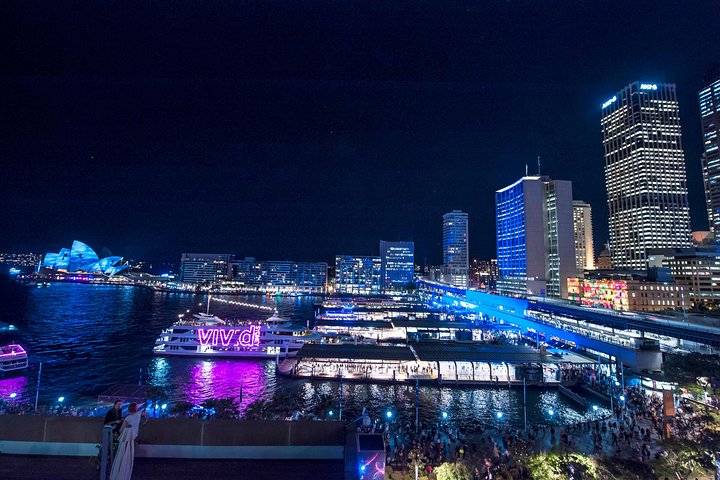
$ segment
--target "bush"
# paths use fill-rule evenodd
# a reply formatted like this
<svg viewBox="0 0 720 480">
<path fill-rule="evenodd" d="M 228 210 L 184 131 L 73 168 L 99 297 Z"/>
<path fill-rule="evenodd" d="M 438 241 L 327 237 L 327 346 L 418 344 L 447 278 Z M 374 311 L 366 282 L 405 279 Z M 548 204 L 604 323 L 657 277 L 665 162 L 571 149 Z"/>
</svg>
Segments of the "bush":
<svg viewBox="0 0 720 480">
<path fill-rule="evenodd" d="M 472 480 L 472 475 L 468 466 L 461 462 L 452 463 L 446 462 L 435 469 L 435 475 L 438 480 Z"/>
</svg>

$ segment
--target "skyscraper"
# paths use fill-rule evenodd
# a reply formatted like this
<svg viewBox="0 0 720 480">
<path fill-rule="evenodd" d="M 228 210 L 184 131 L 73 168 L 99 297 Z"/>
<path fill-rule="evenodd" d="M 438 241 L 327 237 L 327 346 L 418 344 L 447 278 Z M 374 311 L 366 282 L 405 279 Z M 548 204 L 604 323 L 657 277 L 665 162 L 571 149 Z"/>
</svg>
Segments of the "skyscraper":
<svg viewBox="0 0 720 480">
<path fill-rule="evenodd" d="M 690 247 L 690 220 L 684 155 L 682 146 L 679 107 L 674 84 L 653 84 L 636 82 L 625 87 L 602 105 L 602 127 L 605 164 L 605 178 L 608 197 L 610 249 L 614 268 L 643 269 L 647 267 L 647 250 L 653 248 Z"/>
<path fill-rule="evenodd" d="M 443 266 L 442 277 L 444 281 L 458 287 L 466 288 L 468 283 L 469 262 L 468 241 L 468 214 L 457 209 L 443 215 Z"/>
<path fill-rule="evenodd" d="M 543 295 L 567 298 L 567 279 L 576 276 L 573 216 L 572 183 L 568 181 L 552 180 L 546 176 L 526 176 L 511 185 L 496 192 L 496 234 L 499 277 L 497 287 L 498 293 L 516 296 Z"/>
<path fill-rule="evenodd" d="M 410 241 L 394 242 L 380 240 L 381 271 L 382 287 L 383 291 L 394 290 L 406 290 L 413 279 L 414 273 L 414 242 Z"/>
<path fill-rule="evenodd" d="M 703 150 L 701 161 L 708 217 L 710 229 L 716 238 L 720 238 L 720 67 L 716 67 L 705 77 L 705 86 L 699 93 L 699 97 L 703 143 Z"/>
<path fill-rule="evenodd" d="M 586 270 L 592 270 L 595 268 L 594 253 L 594 245 L 592 227 L 592 214 L 591 205 L 583 201 L 574 200 L 573 203 L 573 219 L 574 227 L 575 249 L 576 267 L 579 272 Z"/>
</svg>

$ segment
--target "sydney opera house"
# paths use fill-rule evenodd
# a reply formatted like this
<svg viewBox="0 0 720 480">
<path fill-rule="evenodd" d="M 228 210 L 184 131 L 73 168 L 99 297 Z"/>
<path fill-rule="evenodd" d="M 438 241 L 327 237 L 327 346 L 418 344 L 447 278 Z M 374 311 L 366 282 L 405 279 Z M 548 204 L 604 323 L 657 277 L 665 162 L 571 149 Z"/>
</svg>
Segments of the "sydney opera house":
<svg viewBox="0 0 720 480">
<path fill-rule="evenodd" d="M 90 247 L 82 242 L 75 240 L 70 249 L 64 248 L 57 253 L 46 253 L 41 263 L 40 267 L 60 272 L 75 273 L 88 273 L 103 274 L 112 276 L 128 268 L 128 265 L 121 265 L 122 257 L 118 256 L 110 256 L 100 259 L 96 252 Z"/>
</svg>

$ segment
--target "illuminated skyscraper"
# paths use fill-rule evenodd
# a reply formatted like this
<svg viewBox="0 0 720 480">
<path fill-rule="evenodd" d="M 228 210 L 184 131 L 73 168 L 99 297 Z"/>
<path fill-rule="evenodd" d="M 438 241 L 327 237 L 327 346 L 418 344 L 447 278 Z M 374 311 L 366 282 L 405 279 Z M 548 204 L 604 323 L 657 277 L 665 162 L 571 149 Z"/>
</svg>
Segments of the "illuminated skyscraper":
<svg viewBox="0 0 720 480">
<path fill-rule="evenodd" d="M 717 68 L 706 76 L 705 86 L 699 93 L 700 110 L 703 141 L 703 153 L 701 157 L 701 162 L 710 230 L 716 238 L 720 238 L 720 68 Z"/>
<path fill-rule="evenodd" d="M 374 256 L 364 256 L 336 255 L 336 273 L 335 284 L 337 293 L 358 294 L 362 295 L 371 294 L 381 294 L 381 258 Z"/>
<path fill-rule="evenodd" d="M 573 201 L 573 219 L 574 227 L 575 249 L 576 267 L 579 272 L 586 270 L 593 270 L 595 267 L 594 254 L 594 245 L 592 227 L 592 214 L 591 205 L 582 201 L 576 201 Z"/>
<path fill-rule="evenodd" d="M 647 267 L 647 249 L 689 247 L 691 243 L 689 206 L 685 162 L 681 139 L 679 107 L 674 84 L 652 84 L 635 82 L 625 87 L 602 105 L 602 127 L 605 162 L 605 175 L 609 212 L 609 235 L 613 267 L 624 269 L 643 269 Z"/>
<path fill-rule="evenodd" d="M 382 287 L 383 291 L 394 290 L 406 290 L 413 280 L 414 272 L 414 242 L 410 241 L 394 242 L 380 240 L 380 247 L 381 269 Z"/>
<path fill-rule="evenodd" d="M 469 262 L 468 241 L 468 214 L 457 209 L 443 215 L 443 262 L 442 277 L 443 281 L 457 287 L 466 288 L 468 283 Z"/>
<path fill-rule="evenodd" d="M 536 295 L 567 298 L 567 279 L 576 276 L 573 216 L 572 183 L 568 181 L 553 180 L 545 176 L 526 176 L 511 185 L 496 192 L 496 234 L 499 277 L 497 284 L 498 293 L 516 296 Z"/>
</svg>

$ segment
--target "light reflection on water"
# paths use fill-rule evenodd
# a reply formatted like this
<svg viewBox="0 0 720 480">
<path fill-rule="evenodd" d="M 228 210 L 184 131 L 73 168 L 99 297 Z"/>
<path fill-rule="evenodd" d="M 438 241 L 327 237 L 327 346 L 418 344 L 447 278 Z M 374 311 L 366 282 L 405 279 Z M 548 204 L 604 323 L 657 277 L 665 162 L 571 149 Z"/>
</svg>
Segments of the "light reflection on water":
<svg viewBox="0 0 720 480">
<path fill-rule="evenodd" d="M 152 348 L 159 332 L 176 321 L 178 313 L 199 310 L 198 304 L 206 301 L 203 296 L 154 292 L 146 289 L 103 285 L 57 284 L 41 289 L 21 286 L 14 283 L 0 283 L 0 297 L 6 316 L 3 320 L 16 325 L 20 330 L 20 341 L 30 354 L 31 368 L 21 376 L 0 378 L 0 394 L 4 399 L 12 392 L 18 393 L 17 400 L 34 401 L 38 362 L 43 361 L 40 403 L 50 403 L 60 395 L 67 397 L 66 402 L 78 404 L 95 398 L 107 386 L 119 383 L 137 383 L 142 373 L 143 382 L 166 388 L 176 398 L 197 404 L 208 398 L 230 397 L 241 400 L 242 407 L 257 399 L 270 399 L 276 392 L 285 391 L 296 397 L 304 409 L 309 410 L 321 396 L 329 396 L 336 402 L 333 408 L 339 409 L 339 383 L 332 381 L 293 380 L 275 376 L 274 361 L 235 360 L 159 357 L 152 356 Z M 438 422 L 442 411 L 447 411 L 450 420 L 469 426 L 497 423 L 496 411 L 504 411 L 503 420 L 518 425 L 523 423 L 522 390 L 497 388 L 457 388 L 421 386 L 419 390 L 419 414 L 425 422 Z M 366 406 L 373 417 L 382 417 L 387 409 L 393 409 L 395 421 L 414 422 L 415 386 L 343 383 L 343 419 L 353 420 Z M 527 390 L 528 418 L 530 422 L 566 422 L 578 420 L 591 413 L 577 411 L 553 390 Z M 275 306 L 281 315 L 305 323 L 312 315 L 312 299 L 302 297 L 278 299 L 274 297 L 236 297 L 240 301 Z M 212 305 L 211 311 L 222 317 L 261 320 L 268 316 L 268 312 L 218 303 Z M 556 413 L 552 419 L 546 413 L 552 407 Z"/>
</svg>

